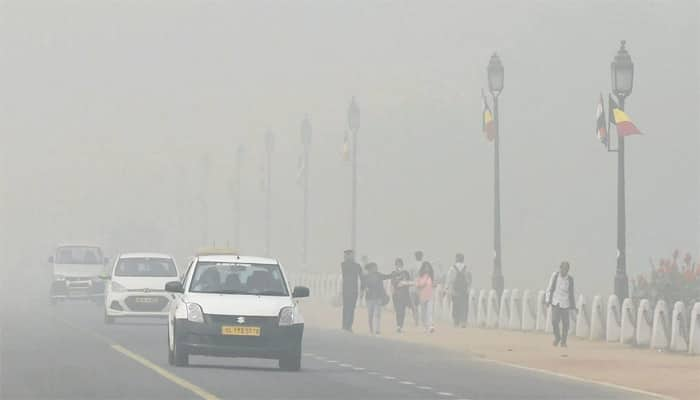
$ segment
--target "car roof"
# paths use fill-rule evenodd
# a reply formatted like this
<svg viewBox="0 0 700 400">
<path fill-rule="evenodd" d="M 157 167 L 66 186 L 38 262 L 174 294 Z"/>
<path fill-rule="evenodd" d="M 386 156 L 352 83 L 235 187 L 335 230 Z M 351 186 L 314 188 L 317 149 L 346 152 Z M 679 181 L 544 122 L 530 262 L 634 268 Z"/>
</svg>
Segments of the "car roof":
<svg viewBox="0 0 700 400">
<path fill-rule="evenodd" d="M 278 261 L 274 259 L 270 258 L 252 256 L 232 255 L 220 255 L 203 255 L 197 257 L 198 261 L 211 262 L 224 262 L 239 263 L 262 264 L 277 265 Z"/>
<path fill-rule="evenodd" d="M 120 259 L 135 258 L 158 258 L 173 259 L 173 257 L 167 254 L 161 253 L 150 253 L 143 252 L 139 253 L 125 253 L 120 255 L 119 257 Z"/>
</svg>

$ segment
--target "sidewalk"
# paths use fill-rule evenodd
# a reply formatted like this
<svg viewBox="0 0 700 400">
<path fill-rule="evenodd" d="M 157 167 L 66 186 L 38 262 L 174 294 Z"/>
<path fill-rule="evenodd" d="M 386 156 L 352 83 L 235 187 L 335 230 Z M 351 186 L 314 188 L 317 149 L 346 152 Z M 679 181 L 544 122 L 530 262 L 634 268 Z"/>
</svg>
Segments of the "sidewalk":
<svg viewBox="0 0 700 400">
<path fill-rule="evenodd" d="M 572 337 L 566 349 L 552 347 L 552 336 L 541 333 L 529 333 L 503 330 L 472 328 L 455 328 L 444 322 L 436 322 L 436 333 L 426 334 L 421 328 L 415 327 L 410 311 L 407 313 L 406 332 L 399 334 L 395 332 L 395 318 L 391 306 L 386 306 L 382 316 L 382 336 L 390 339 L 440 347 L 461 353 L 468 357 L 473 357 L 566 375 L 588 380 L 651 392 L 683 400 L 699 399 L 700 395 L 700 358 L 682 354 L 660 353 L 647 349 L 639 349 L 620 344 L 588 341 Z M 302 304 L 307 324 L 329 329 L 339 329 L 341 310 L 328 305 L 309 302 Z M 356 334 L 369 335 L 366 308 L 357 308 L 354 329 Z"/>
</svg>

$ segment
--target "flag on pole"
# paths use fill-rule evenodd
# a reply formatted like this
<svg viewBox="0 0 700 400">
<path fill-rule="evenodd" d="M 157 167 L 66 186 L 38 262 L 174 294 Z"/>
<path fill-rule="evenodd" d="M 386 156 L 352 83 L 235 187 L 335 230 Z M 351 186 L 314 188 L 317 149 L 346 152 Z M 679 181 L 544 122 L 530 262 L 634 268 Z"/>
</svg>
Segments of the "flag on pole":
<svg viewBox="0 0 700 400">
<path fill-rule="evenodd" d="M 609 97 L 609 117 L 612 122 L 616 125 L 616 130 L 619 136 L 627 136 L 641 133 L 638 129 L 630 119 L 628 115 L 623 111 L 615 101 L 611 94 Z"/>
<path fill-rule="evenodd" d="M 608 130 L 606 118 L 605 114 L 605 110 L 604 101 L 601 92 L 599 102 L 596 108 L 597 128 L 597 137 L 604 145 L 608 146 L 609 142 Z"/>
<path fill-rule="evenodd" d="M 347 129 L 344 134 L 344 138 L 343 142 L 342 153 L 343 161 L 349 161 L 350 155 L 350 150 L 349 135 Z"/>
<path fill-rule="evenodd" d="M 494 120 L 494 118 L 490 108 L 483 90 L 482 91 L 482 131 L 486 136 L 489 141 L 493 141 L 496 135 Z"/>
</svg>

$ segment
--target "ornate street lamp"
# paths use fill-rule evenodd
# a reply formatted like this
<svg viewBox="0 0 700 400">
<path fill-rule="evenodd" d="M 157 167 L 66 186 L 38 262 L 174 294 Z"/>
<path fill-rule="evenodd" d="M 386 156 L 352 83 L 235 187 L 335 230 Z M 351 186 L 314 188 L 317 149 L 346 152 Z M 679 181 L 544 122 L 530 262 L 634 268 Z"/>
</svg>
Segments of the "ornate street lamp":
<svg viewBox="0 0 700 400">
<path fill-rule="evenodd" d="M 351 248 L 354 252 L 356 248 L 357 216 L 357 154 L 358 134 L 360 126 L 360 111 L 355 99 L 353 96 L 347 112 L 348 125 L 353 135 L 352 168 L 352 189 L 351 232 Z"/>
<path fill-rule="evenodd" d="M 301 140 L 303 147 L 303 196 L 303 227 L 302 250 L 302 265 L 306 266 L 307 262 L 308 248 L 308 231 L 309 223 L 308 208 L 309 186 L 309 153 L 312 133 L 312 129 L 308 114 L 301 123 Z"/>
<path fill-rule="evenodd" d="M 491 57 L 487 69 L 489 90 L 493 98 L 494 112 L 494 128 L 495 132 L 494 145 L 494 250 L 494 259 L 492 277 L 492 288 L 497 292 L 500 297 L 504 289 L 504 279 L 502 271 L 501 256 L 501 221 L 500 198 L 500 139 L 499 116 L 498 98 L 504 87 L 504 69 L 499 56 L 495 52 Z"/>
</svg>

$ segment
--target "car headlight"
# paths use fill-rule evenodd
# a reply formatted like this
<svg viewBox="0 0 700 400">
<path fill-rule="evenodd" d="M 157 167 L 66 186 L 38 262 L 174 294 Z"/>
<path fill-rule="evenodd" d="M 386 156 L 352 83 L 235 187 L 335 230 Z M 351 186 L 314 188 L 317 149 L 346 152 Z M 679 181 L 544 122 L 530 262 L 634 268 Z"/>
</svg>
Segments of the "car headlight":
<svg viewBox="0 0 700 400">
<path fill-rule="evenodd" d="M 292 307 L 285 307 L 280 310 L 279 319 L 279 326 L 290 326 L 293 324 L 294 320 L 294 308 Z"/>
<path fill-rule="evenodd" d="M 203 312 L 201 306 L 195 303 L 187 303 L 187 319 L 192 322 L 203 323 L 204 321 L 203 316 Z"/>
<path fill-rule="evenodd" d="M 111 291 L 116 292 L 122 292 L 126 290 L 126 288 L 122 285 L 116 282 L 112 281 L 111 284 Z"/>
</svg>

